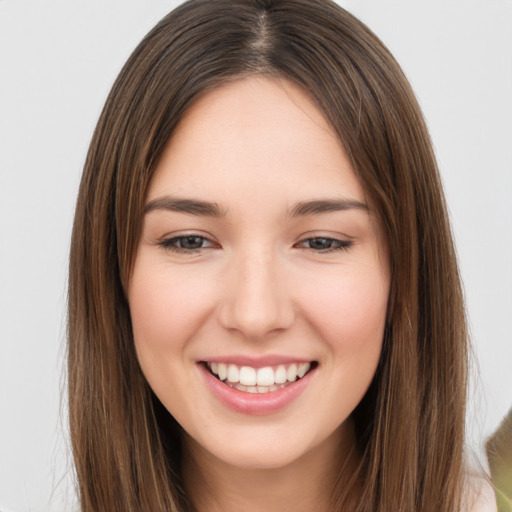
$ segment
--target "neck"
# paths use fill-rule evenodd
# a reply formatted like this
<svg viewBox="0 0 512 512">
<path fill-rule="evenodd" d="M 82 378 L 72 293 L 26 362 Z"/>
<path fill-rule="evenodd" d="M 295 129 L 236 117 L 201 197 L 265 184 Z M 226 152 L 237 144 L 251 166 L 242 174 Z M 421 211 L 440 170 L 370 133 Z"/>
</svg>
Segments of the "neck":
<svg viewBox="0 0 512 512">
<path fill-rule="evenodd" d="M 291 463 L 279 468 L 243 468 L 230 465 L 203 450 L 193 439 L 185 437 L 183 474 L 185 486 L 197 512 L 262 512 L 279 512 L 290 510 L 295 512 L 330 511 L 333 490 L 341 475 L 343 481 L 348 482 L 358 462 L 354 447 L 353 431 L 351 426 L 348 437 L 337 430 L 332 436 Z"/>
</svg>

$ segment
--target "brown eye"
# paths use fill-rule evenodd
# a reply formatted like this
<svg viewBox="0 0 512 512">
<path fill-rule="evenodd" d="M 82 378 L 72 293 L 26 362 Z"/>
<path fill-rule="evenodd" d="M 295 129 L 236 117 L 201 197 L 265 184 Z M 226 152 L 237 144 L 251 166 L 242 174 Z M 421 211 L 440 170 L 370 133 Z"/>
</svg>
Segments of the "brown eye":
<svg viewBox="0 0 512 512">
<path fill-rule="evenodd" d="M 201 237 L 197 236 L 189 236 L 185 237 L 180 237 L 178 240 L 178 246 L 183 249 L 197 249 L 201 248 L 205 239 Z"/>
<path fill-rule="evenodd" d="M 198 252 L 202 249 L 210 248 L 214 246 L 212 241 L 205 237 L 197 235 L 185 235 L 174 237 L 164 240 L 159 243 L 160 246 L 167 250 L 178 252 L 189 253 Z"/>
<path fill-rule="evenodd" d="M 308 249 L 318 252 L 329 252 L 337 250 L 345 250 L 349 249 L 353 242 L 348 241 L 340 240 L 334 238 L 322 237 L 314 237 L 301 241 L 299 245 Z"/>
</svg>

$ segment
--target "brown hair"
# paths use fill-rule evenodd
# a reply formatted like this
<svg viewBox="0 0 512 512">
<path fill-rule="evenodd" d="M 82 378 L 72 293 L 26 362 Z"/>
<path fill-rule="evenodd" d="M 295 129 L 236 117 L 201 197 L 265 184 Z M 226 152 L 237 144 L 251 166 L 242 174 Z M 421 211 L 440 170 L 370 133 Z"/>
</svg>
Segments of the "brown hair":
<svg viewBox="0 0 512 512">
<path fill-rule="evenodd" d="M 183 511 L 192 509 L 181 484 L 180 429 L 150 390 L 137 363 L 125 290 L 138 245 L 146 191 L 159 158 L 178 121 L 198 96 L 224 82 L 258 74 L 289 79 L 303 88 L 316 101 L 342 142 L 382 225 L 390 255 L 391 281 L 388 316 L 381 359 L 372 385 L 353 414 L 361 463 L 350 485 L 362 484 L 356 511 L 457 511 L 459 506 L 463 476 L 463 450 L 467 373 L 467 333 L 460 282 L 441 184 L 429 136 L 417 102 L 399 66 L 378 38 L 364 25 L 330 0 L 189 0 L 162 19 L 134 51 L 113 86 L 92 139 L 79 192 L 72 241 L 69 278 L 69 404 L 72 445 L 83 511 Z M 334 490 L 332 510 L 343 510 L 347 487 Z"/>
</svg>

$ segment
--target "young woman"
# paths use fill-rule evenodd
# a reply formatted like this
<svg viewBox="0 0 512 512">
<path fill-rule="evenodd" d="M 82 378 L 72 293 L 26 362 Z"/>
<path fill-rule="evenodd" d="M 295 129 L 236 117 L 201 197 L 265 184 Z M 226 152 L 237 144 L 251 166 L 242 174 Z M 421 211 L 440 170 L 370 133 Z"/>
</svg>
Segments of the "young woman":
<svg viewBox="0 0 512 512">
<path fill-rule="evenodd" d="M 396 62 L 375 35 L 335 3 L 325 0 L 190 0 L 168 15 L 149 33 L 129 59 L 112 89 L 91 143 L 77 203 L 69 275 L 69 397 L 71 432 L 82 511 L 145 511 L 447 511 L 470 510 L 479 493 L 468 493 L 463 454 L 467 369 L 467 334 L 459 276 L 440 181 L 429 137 L 414 95 Z"/>
</svg>

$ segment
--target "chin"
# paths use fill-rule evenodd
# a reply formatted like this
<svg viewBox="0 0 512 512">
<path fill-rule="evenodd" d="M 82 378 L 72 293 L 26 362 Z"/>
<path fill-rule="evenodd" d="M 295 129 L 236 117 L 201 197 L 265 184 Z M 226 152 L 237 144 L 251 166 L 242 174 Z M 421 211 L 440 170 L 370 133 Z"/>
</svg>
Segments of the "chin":
<svg viewBox="0 0 512 512">
<path fill-rule="evenodd" d="M 253 447 L 242 447 L 238 450 L 231 450 L 228 452 L 214 454 L 227 465 L 238 468 L 242 470 L 251 470 L 255 471 L 264 470 L 278 470 L 289 466 L 300 459 L 305 455 L 304 451 L 293 446 L 289 446 L 284 449 L 282 443 L 279 448 L 273 447 L 251 446 Z"/>
<path fill-rule="evenodd" d="M 339 430 L 335 428 L 334 432 L 325 431 L 321 432 L 299 432 L 295 423 L 295 426 L 283 428 L 266 425 L 247 429 L 237 427 L 236 432 L 225 429 L 222 436 L 198 440 L 191 440 L 193 449 L 197 458 L 203 456 L 212 457 L 229 467 L 244 470 L 275 470 L 308 460 L 317 456 L 324 457 L 327 450 L 330 454 L 338 448 Z"/>
</svg>

